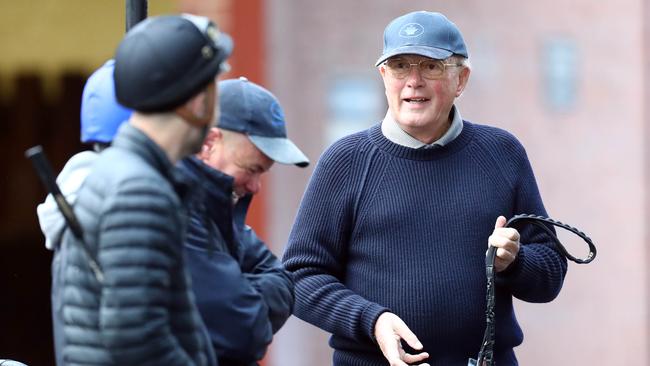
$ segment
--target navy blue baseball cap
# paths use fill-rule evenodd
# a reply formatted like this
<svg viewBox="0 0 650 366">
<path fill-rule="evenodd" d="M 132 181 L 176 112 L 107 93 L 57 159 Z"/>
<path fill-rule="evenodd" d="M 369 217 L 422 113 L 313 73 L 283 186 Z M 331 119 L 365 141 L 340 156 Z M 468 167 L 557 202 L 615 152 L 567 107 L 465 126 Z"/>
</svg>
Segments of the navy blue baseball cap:
<svg viewBox="0 0 650 366">
<path fill-rule="evenodd" d="M 220 117 L 217 126 L 223 129 L 246 134 L 252 143 L 269 158 L 279 163 L 286 164 L 293 164 L 300 167 L 305 167 L 309 165 L 309 158 L 287 137 L 285 115 L 276 97 L 263 87 L 249 81 L 244 76 L 237 79 L 218 81 L 218 87 L 220 107 Z"/>
<path fill-rule="evenodd" d="M 441 60 L 455 54 L 469 58 L 465 43 L 458 27 L 442 14 L 435 12 L 417 11 L 400 16 L 389 23 L 384 32 L 384 43 L 382 56 L 376 62 L 375 66 L 379 65 L 389 58 L 401 54 L 413 54 Z"/>
</svg>

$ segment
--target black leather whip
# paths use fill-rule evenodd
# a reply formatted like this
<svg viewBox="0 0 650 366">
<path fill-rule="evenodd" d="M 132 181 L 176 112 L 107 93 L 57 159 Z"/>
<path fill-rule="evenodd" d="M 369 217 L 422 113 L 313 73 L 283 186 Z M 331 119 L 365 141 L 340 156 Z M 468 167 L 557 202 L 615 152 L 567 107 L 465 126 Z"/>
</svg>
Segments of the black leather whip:
<svg viewBox="0 0 650 366">
<path fill-rule="evenodd" d="M 597 252 L 596 248 L 591 239 L 578 229 L 546 217 L 524 214 L 514 216 L 508 220 L 505 226 L 510 227 L 522 223 L 529 223 L 538 227 L 548 234 L 559 252 L 568 259 L 579 264 L 587 264 L 594 260 Z M 467 366 L 494 366 L 493 352 L 495 340 L 495 278 L 494 263 L 496 255 L 496 247 L 490 246 L 487 252 L 486 257 L 487 295 L 486 296 L 486 328 L 482 344 L 477 359 L 470 359 Z M 565 229 L 575 234 L 584 240 L 589 245 L 589 253 L 587 257 L 583 259 L 577 258 L 570 254 L 550 228 L 551 225 Z"/>
</svg>

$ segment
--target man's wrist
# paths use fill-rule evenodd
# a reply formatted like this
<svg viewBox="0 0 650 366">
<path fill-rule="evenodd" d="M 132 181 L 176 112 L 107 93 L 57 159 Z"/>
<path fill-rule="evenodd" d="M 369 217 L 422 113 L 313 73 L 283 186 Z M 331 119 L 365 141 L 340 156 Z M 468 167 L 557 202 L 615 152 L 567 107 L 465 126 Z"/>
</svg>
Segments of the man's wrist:
<svg viewBox="0 0 650 366">
<path fill-rule="evenodd" d="M 366 331 L 369 338 L 376 344 L 375 330 L 376 324 L 379 318 L 382 314 L 390 312 L 390 309 L 386 308 L 375 303 L 371 303 L 363 312 L 361 316 L 361 322 L 362 328 Z"/>
</svg>

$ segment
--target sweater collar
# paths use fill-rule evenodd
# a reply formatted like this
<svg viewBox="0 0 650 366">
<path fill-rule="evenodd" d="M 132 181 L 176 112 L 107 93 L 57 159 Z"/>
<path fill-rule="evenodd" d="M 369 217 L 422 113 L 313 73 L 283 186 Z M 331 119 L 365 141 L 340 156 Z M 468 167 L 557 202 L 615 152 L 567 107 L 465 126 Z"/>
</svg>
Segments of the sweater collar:
<svg viewBox="0 0 650 366">
<path fill-rule="evenodd" d="M 435 145 L 431 148 L 425 148 L 417 149 L 404 146 L 394 142 L 387 138 L 382 132 L 381 124 L 377 124 L 368 130 L 369 139 L 380 149 L 396 157 L 414 160 L 433 160 L 446 157 L 463 149 L 472 139 L 474 132 L 474 125 L 467 121 L 463 121 L 463 126 L 462 130 L 458 136 L 443 146 Z"/>
<path fill-rule="evenodd" d="M 429 144 L 420 141 L 415 138 L 402 129 L 392 116 L 390 110 L 387 112 L 385 117 L 381 124 L 382 134 L 388 139 L 397 144 L 411 148 L 423 148 L 428 149 L 446 145 L 455 139 L 462 132 L 463 126 L 463 121 L 457 107 L 454 105 L 449 113 L 452 118 L 450 125 L 446 132 L 437 140 Z"/>
</svg>

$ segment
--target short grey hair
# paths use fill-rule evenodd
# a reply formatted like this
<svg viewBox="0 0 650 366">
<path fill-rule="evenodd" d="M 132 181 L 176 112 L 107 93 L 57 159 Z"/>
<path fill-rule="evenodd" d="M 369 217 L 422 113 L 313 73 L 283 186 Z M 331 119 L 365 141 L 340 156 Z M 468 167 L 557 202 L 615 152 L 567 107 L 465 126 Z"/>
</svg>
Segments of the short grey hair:
<svg viewBox="0 0 650 366">
<path fill-rule="evenodd" d="M 454 54 L 446 59 L 445 58 L 445 62 L 459 64 L 466 68 L 471 69 L 471 64 L 469 58 L 456 54 Z"/>
</svg>

